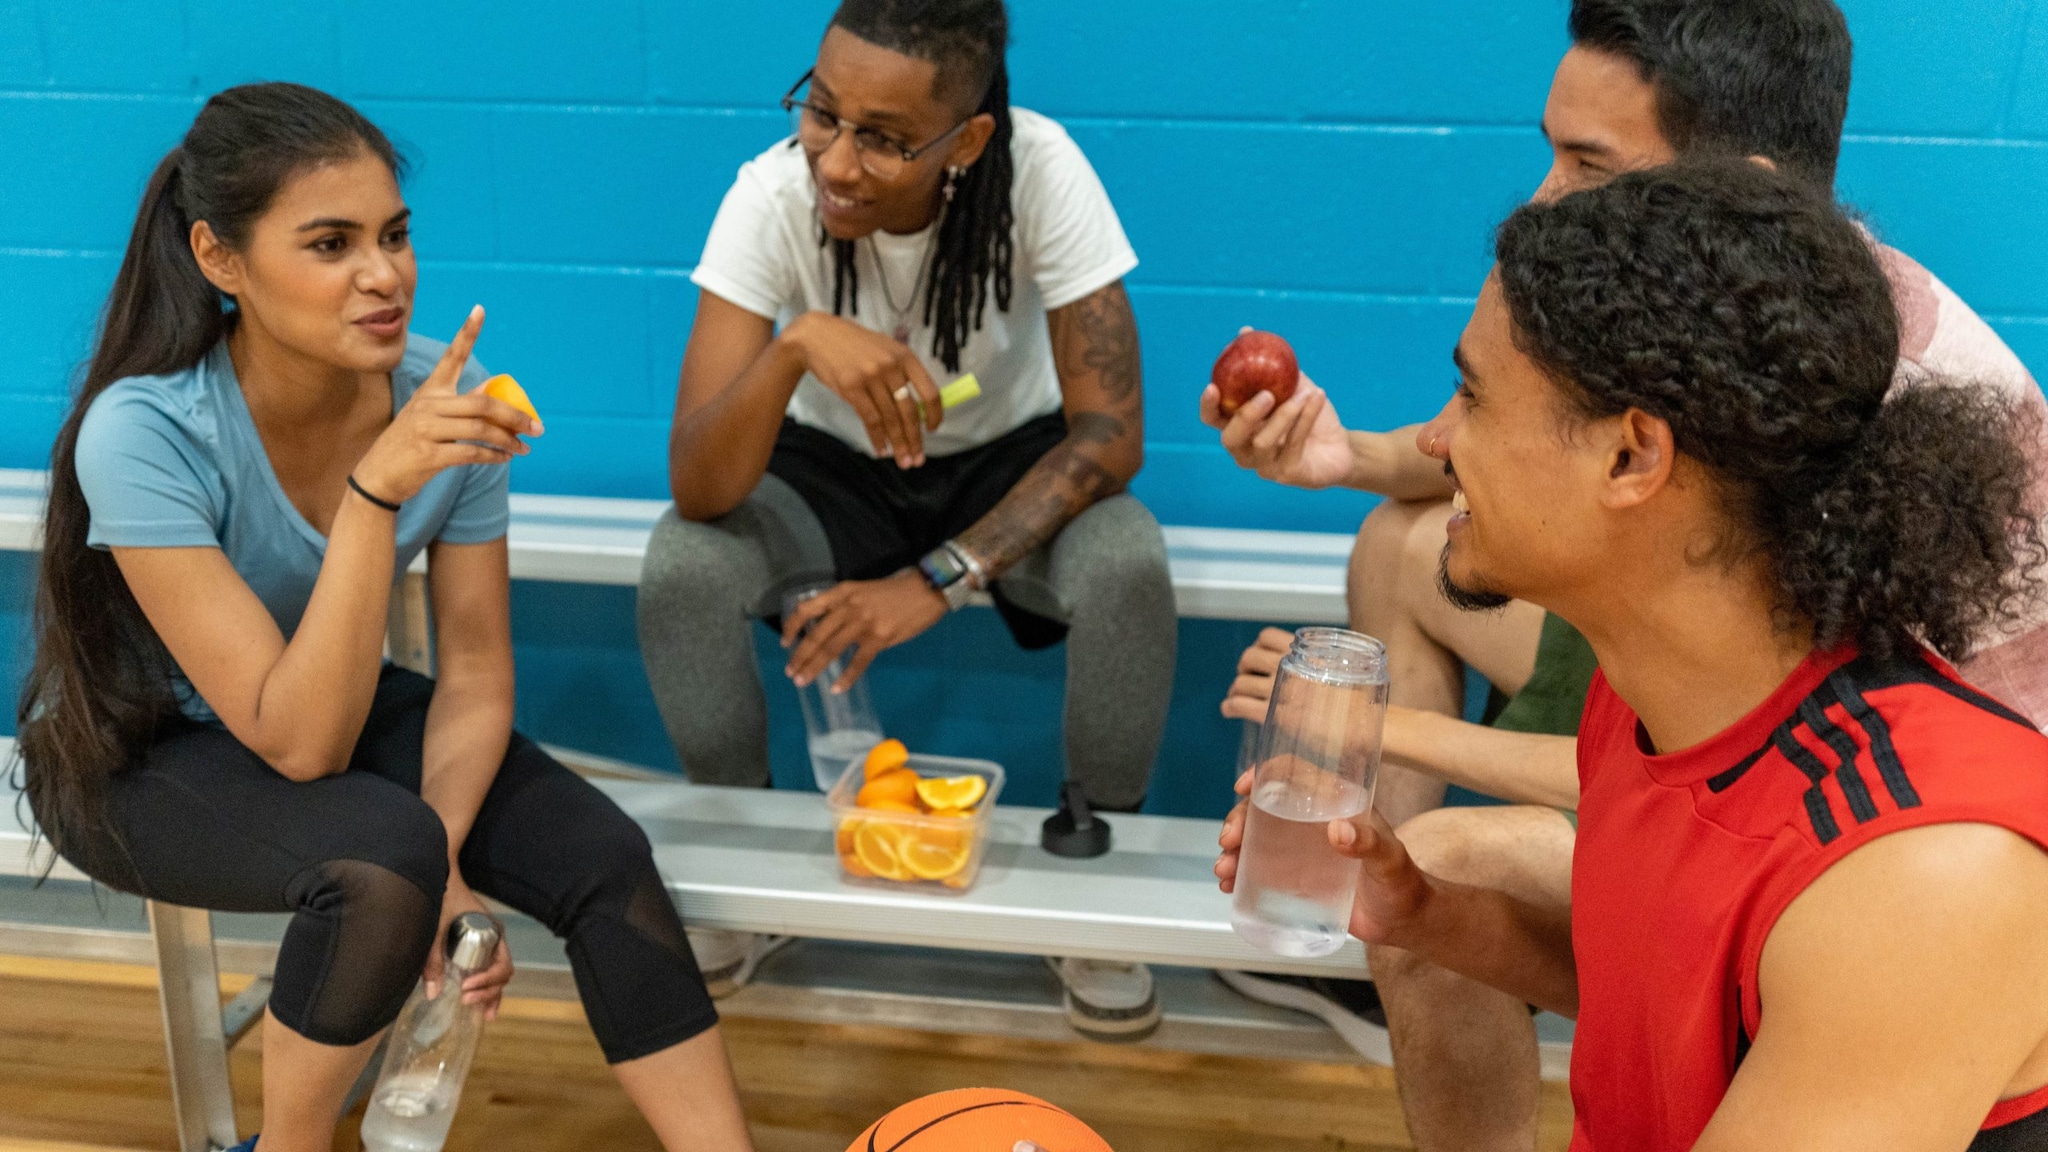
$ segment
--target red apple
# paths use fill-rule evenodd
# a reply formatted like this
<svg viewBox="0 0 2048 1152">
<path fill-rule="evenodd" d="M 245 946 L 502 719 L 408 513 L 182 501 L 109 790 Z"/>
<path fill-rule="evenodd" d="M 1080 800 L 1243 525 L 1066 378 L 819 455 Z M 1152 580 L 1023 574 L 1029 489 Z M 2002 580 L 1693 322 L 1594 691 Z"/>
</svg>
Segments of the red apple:
<svg viewBox="0 0 2048 1152">
<path fill-rule="evenodd" d="M 1273 393 L 1276 404 L 1287 401 L 1296 390 L 1300 375 L 1296 356 L 1286 340 L 1270 332 L 1251 330 L 1241 334 L 1226 347 L 1212 370 L 1212 381 L 1220 391 L 1220 413 L 1227 419 L 1261 390 Z"/>
</svg>

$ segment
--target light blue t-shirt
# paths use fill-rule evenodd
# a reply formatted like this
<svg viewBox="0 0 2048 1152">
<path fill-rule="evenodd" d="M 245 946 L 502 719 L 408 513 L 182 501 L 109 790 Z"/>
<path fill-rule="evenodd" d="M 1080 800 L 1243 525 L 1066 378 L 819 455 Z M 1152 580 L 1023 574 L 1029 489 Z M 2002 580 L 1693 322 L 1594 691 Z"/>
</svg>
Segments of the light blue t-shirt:
<svg viewBox="0 0 2048 1152">
<path fill-rule="evenodd" d="M 323 561 L 327 540 L 293 506 L 278 482 L 243 397 L 225 341 L 195 367 L 169 375 L 123 378 L 95 398 L 79 430 L 76 469 L 91 514 L 88 543 L 95 547 L 218 547 L 268 610 L 287 639 L 293 635 L 309 601 Z M 473 464 L 447 469 L 430 480 L 397 514 L 394 586 L 417 555 L 435 539 L 454 544 L 485 543 L 505 535 L 509 518 L 509 464 Z M 391 373 L 394 414 L 437 365 L 445 344 L 411 334 L 402 363 Z M 181 672 L 174 672 L 174 690 L 184 714 L 203 723 L 216 717 Z M 488 375 L 471 359 L 459 386 L 467 392 Z"/>
</svg>

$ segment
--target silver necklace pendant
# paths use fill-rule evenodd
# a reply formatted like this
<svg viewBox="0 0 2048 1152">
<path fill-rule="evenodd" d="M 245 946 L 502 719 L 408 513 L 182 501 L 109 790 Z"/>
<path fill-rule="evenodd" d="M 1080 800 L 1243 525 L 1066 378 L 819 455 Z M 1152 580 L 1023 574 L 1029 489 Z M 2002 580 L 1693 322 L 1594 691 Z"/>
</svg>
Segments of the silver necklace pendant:
<svg viewBox="0 0 2048 1152">
<path fill-rule="evenodd" d="M 892 334 L 897 343 L 909 346 L 911 331 L 909 320 L 925 287 L 925 275 L 930 266 L 940 228 L 940 222 L 934 222 L 919 260 L 911 294 L 907 304 L 901 307 L 897 306 L 887 270 L 872 236 L 866 238 L 867 247 L 881 287 L 884 302 L 895 318 Z M 941 208 L 941 222 L 945 211 L 948 205 Z"/>
</svg>

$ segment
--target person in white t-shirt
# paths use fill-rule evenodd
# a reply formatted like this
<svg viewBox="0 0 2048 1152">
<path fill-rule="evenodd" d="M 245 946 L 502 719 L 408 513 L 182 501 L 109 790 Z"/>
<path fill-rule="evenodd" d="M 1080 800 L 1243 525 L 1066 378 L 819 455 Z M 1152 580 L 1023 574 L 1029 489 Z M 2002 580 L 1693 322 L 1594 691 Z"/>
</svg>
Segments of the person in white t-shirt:
<svg viewBox="0 0 2048 1152">
<path fill-rule="evenodd" d="M 769 783 L 764 695 L 755 670 L 749 618 L 780 618 L 791 680 L 807 686 L 842 654 L 849 658 L 838 688 L 857 680 L 881 651 L 917 636 L 985 590 L 1022 647 L 1067 643 L 1066 772 L 1096 808 L 1134 811 L 1143 800 L 1168 711 L 1177 623 L 1162 534 L 1152 515 L 1125 490 L 1143 460 L 1143 412 L 1138 334 L 1122 279 L 1138 262 L 1103 186 L 1081 150 L 1054 120 L 1009 104 L 1002 0 L 846 0 L 834 15 L 813 68 L 784 97 L 794 133 L 743 166 L 721 206 L 692 279 L 702 291 L 683 366 L 669 449 L 674 508 L 655 527 L 640 588 L 639 632 L 651 684 L 679 756 L 694 781 L 759 786 Z M 1073 1021 L 1086 1031 L 1132 1037 L 1157 1025 L 1157 1004 L 1143 968 L 1062 963 Z M 947 410 L 939 387 L 972 373 L 981 396 Z M 832 586 L 782 617 L 783 595 L 821 581 Z"/>
</svg>

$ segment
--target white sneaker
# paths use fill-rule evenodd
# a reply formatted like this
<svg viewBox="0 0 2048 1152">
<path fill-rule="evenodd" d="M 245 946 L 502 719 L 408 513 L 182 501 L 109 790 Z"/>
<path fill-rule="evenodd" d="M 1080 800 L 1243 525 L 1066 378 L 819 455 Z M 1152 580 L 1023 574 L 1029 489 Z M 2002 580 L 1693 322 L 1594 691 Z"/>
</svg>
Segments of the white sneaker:
<svg viewBox="0 0 2048 1152">
<path fill-rule="evenodd" d="M 1161 1011 L 1149 968 L 1142 964 L 1070 958 L 1046 960 L 1063 984 L 1065 1009 L 1072 1028 L 1091 1039 L 1108 1042 L 1133 1042 L 1149 1036 L 1160 1024 Z"/>
<path fill-rule="evenodd" d="M 705 982 L 707 990 L 715 1000 L 730 996 L 750 981 L 760 963 L 777 950 L 791 942 L 791 936 L 774 936 L 729 930 L 686 927 L 686 935 Z"/>
<path fill-rule="evenodd" d="M 1227 986 L 1251 1000 L 1316 1016 L 1325 1021 L 1346 1043 L 1368 1061 L 1387 1066 L 1394 1064 L 1385 1013 L 1375 986 L 1370 980 L 1313 978 L 1216 970 L 1214 975 Z"/>
</svg>

